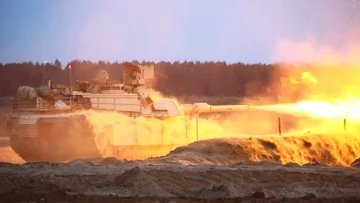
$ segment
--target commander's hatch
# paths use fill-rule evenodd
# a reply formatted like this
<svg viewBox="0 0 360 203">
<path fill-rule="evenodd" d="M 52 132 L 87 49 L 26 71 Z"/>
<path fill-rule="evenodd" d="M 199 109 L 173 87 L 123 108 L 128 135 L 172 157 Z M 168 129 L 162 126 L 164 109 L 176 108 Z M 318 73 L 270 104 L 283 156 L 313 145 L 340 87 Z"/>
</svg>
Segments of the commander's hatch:
<svg viewBox="0 0 360 203">
<path fill-rule="evenodd" d="M 151 86 L 151 83 L 154 78 L 154 65 L 147 66 L 137 65 L 129 63 L 124 63 L 125 67 L 124 71 L 123 78 L 124 85 L 127 85 L 135 87 L 142 86 Z"/>
</svg>

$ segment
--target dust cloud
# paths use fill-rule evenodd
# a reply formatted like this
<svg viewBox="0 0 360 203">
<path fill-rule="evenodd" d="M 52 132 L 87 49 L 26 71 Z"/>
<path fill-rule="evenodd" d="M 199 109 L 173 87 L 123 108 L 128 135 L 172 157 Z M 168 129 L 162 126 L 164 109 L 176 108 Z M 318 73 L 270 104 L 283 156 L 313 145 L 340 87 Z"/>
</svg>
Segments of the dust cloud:
<svg viewBox="0 0 360 203">
<path fill-rule="evenodd" d="M 205 159 L 215 162 L 250 160 L 251 161 L 278 161 L 284 163 L 295 162 L 301 164 L 317 161 L 330 164 L 348 165 L 354 160 L 360 156 L 360 127 L 359 123 L 360 115 L 360 60 L 356 56 L 360 54 L 360 49 L 352 43 L 341 51 L 334 50 L 328 47 L 313 47 L 307 42 L 294 43 L 288 41 L 281 44 L 279 54 L 285 54 L 287 59 L 292 56 L 299 62 L 289 64 L 279 63 L 279 78 L 274 79 L 274 85 L 268 88 L 275 89 L 280 102 L 272 105 L 265 99 L 256 102 L 252 109 L 244 111 L 200 116 L 198 134 L 196 132 L 196 120 L 187 116 L 167 119 L 141 118 L 133 118 L 114 112 L 96 112 L 89 118 L 96 132 L 100 132 L 106 125 L 113 125 L 114 134 L 113 143 L 120 146 L 135 145 L 169 145 L 186 146 L 175 150 L 168 154 L 171 150 L 167 149 L 162 152 L 163 156 L 167 154 L 170 158 L 177 154 L 177 159 L 181 158 L 188 161 L 197 157 L 199 161 Z M 161 98 L 162 94 L 156 93 L 155 99 Z"/>
<path fill-rule="evenodd" d="M 312 162 L 320 162 L 330 164 L 348 165 L 360 155 L 360 138 L 358 134 L 360 127 L 357 123 L 349 120 L 345 130 L 342 119 L 332 118 L 323 119 L 316 117 L 297 117 L 293 115 L 287 115 L 288 111 L 275 112 L 272 105 L 264 105 L 262 110 L 253 110 L 249 112 L 211 115 L 210 117 L 199 119 L 199 131 L 197 140 L 196 133 L 196 123 L 194 119 L 189 120 L 182 117 L 162 120 L 150 118 L 132 118 L 115 112 L 95 113 L 89 118 L 96 132 L 108 125 L 114 125 L 114 134 L 113 143 L 118 146 L 130 146 L 139 145 L 143 146 L 160 145 L 188 146 L 184 148 L 162 149 L 162 152 L 157 151 L 158 155 L 164 156 L 168 154 L 168 158 L 172 159 L 174 154 L 177 154 L 176 161 L 182 160 L 190 163 L 196 159 L 195 164 L 204 163 L 202 160 L 207 160 L 205 163 L 232 163 L 240 161 L 275 161 L 283 163 L 295 162 L 301 164 Z M 282 132 L 280 136 L 278 130 L 278 120 L 281 116 Z M 140 153 L 135 150 L 130 153 Z M 150 158 L 150 155 L 142 158 Z"/>
</svg>

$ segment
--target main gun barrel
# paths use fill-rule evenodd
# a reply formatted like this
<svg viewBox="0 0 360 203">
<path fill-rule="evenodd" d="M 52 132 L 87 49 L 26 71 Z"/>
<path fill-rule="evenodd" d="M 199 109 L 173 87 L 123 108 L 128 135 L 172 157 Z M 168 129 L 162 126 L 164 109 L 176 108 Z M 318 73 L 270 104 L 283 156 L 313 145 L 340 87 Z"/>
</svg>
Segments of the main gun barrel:
<svg viewBox="0 0 360 203">
<path fill-rule="evenodd" d="M 206 113 L 225 112 L 234 112 L 245 111 L 251 109 L 252 109 L 252 107 L 248 105 L 210 105 L 206 103 L 195 103 L 193 104 L 183 104 L 182 107 L 185 114 L 194 113 Z"/>
</svg>

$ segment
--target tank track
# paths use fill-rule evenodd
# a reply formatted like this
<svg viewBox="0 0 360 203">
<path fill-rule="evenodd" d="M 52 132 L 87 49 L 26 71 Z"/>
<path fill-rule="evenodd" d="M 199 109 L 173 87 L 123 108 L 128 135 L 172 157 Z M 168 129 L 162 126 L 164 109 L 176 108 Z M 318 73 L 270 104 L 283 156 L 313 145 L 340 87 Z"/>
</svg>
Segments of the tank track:
<svg viewBox="0 0 360 203">
<path fill-rule="evenodd" d="M 21 137 L 14 135 L 10 137 L 10 143 L 12 148 L 24 161 L 29 162 L 49 161 L 50 162 L 65 162 L 80 158 L 88 158 L 101 157 L 102 153 L 98 150 L 93 139 L 89 137 L 82 139 L 77 139 L 80 141 L 75 144 L 69 144 L 69 141 L 75 141 L 73 140 L 59 139 L 50 141 L 46 140 L 36 137 Z"/>
<path fill-rule="evenodd" d="M 113 146 L 113 156 L 118 159 L 136 160 L 137 159 L 145 159 L 164 156 L 166 155 L 177 147 L 181 145 L 165 144 L 163 145 L 139 145 L 119 146 Z"/>
</svg>

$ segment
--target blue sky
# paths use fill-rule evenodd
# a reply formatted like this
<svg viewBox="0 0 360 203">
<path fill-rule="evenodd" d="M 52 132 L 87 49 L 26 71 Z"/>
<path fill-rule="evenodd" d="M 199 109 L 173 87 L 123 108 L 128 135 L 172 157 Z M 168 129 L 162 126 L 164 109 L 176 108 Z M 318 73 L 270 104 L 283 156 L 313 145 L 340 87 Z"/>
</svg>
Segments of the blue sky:
<svg viewBox="0 0 360 203">
<path fill-rule="evenodd" d="M 349 45 L 349 39 L 357 36 L 352 34 L 360 28 L 360 3 L 356 0 L 151 0 L 17 0 L 0 0 L 0 63 L 29 61 L 40 62 L 44 60 L 44 44 L 46 44 L 46 60 L 52 62 L 57 58 L 64 64 L 75 59 L 96 61 L 103 60 L 112 62 L 117 61 L 145 60 L 154 61 L 217 61 L 253 63 L 271 63 L 277 61 L 288 60 L 283 54 L 297 55 L 290 46 L 298 46 L 304 43 L 310 44 L 317 51 L 316 47 L 326 47 L 332 50 L 342 50 Z"/>
</svg>

